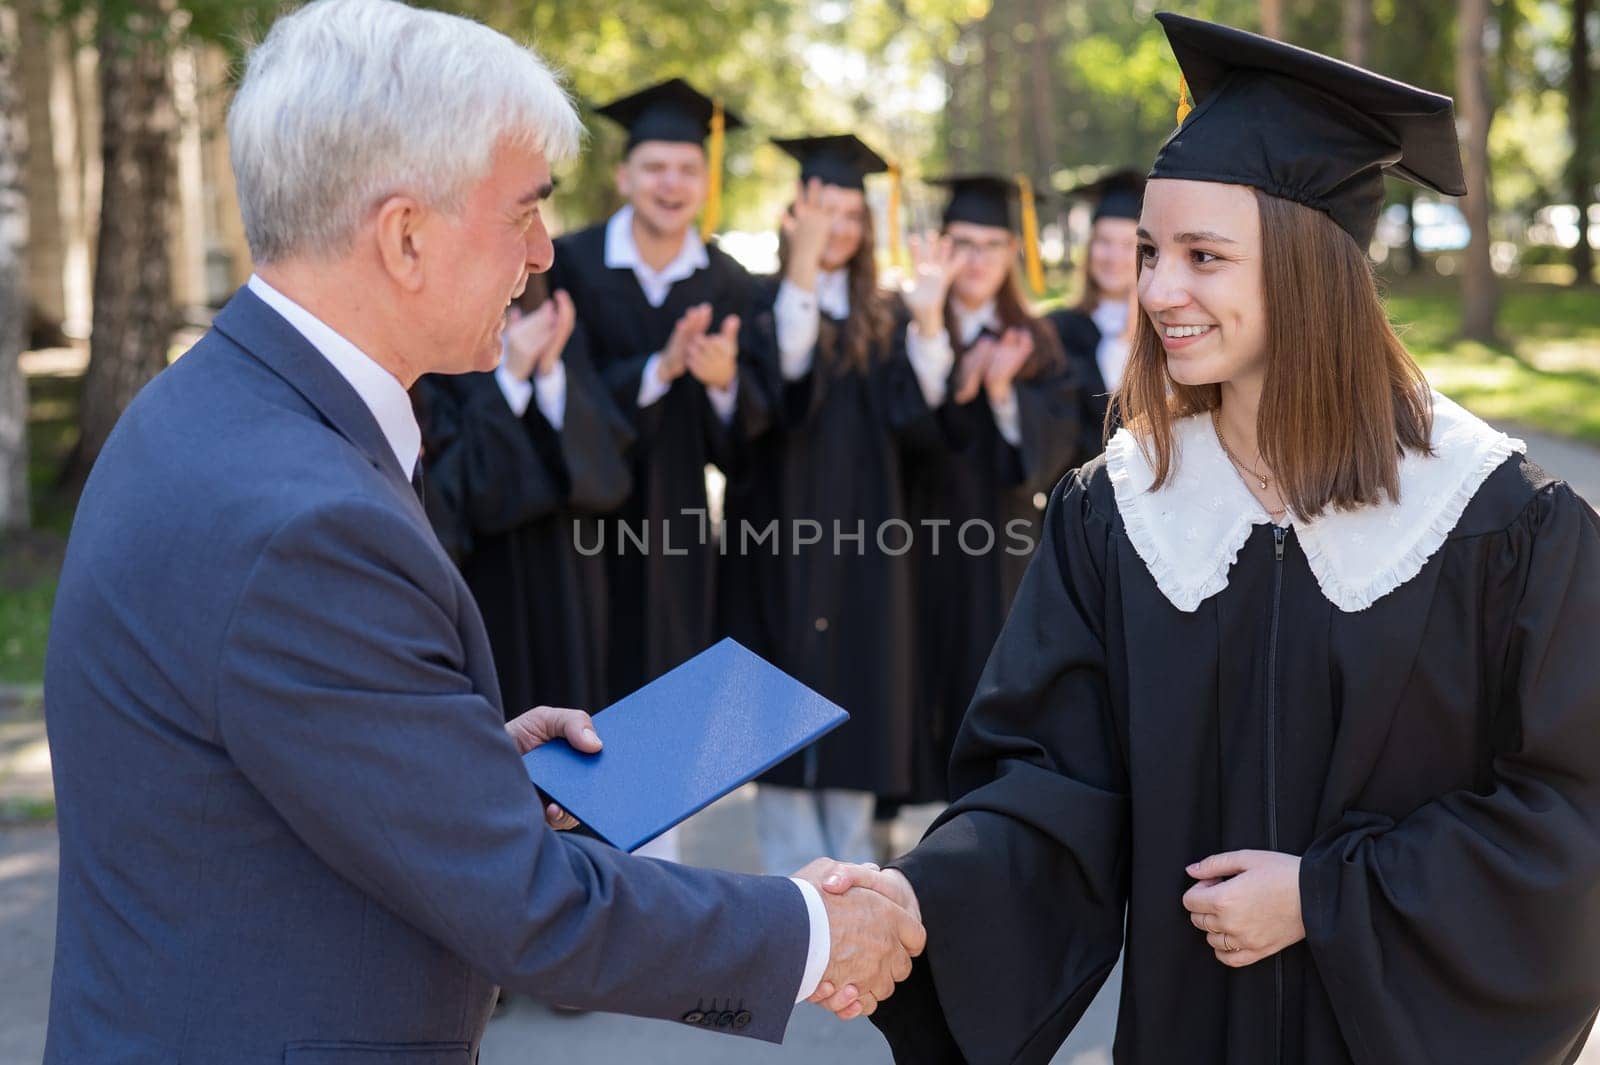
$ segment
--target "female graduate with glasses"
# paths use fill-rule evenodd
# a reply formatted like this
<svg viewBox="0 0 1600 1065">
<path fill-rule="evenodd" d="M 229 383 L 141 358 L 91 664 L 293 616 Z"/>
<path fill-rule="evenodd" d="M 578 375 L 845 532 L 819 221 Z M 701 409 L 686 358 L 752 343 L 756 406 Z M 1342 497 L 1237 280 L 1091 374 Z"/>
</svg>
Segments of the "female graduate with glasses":
<svg viewBox="0 0 1600 1065">
<path fill-rule="evenodd" d="M 918 707 L 926 724 L 916 732 L 918 781 L 911 798 L 923 801 L 948 799 L 946 772 L 953 738 L 1040 534 L 1039 520 L 1045 495 L 1078 459 L 1078 395 L 1054 329 L 1033 313 L 1024 291 L 1023 261 L 1040 288 L 1032 196 L 1011 179 L 990 175 L 968 175 L 931 181 L 950 190 L 938 238 L 914 243 L 917 278 L 905 298 L 913 319 L 906 336 L 908 356 L 940 417 L 946 446 L 907 467 L 907 511 L 918 531 L 913 553 L 917 569 Z"/>
<path fill-rule="evenodd" d="M 1122 1065 L 1556 1064 L 1576 1059 L 1600 1000 L 1600 524 L 1582 498 L 1526 460 L 1522 447 L 1430 389 L 1384 317 L 1366 256 L 1389 174 L 1451 196 L 1464 191 L 1451 100 L 1276 41 L 1175 15 L 1160 15 L 1195 104 L 1155 159 L 1141 212 L 1140 316 L 1108 452 L 1070 476 L 1051 497 L 1046 535 L 992 656 L 955 748 L 955 803 L 885 880 L 919 904 L 929 943 L 912 976 L 874 1016 L 902 1062 L 1047 1062 L 1125 950 L 1115 1061 Z M 875 1008 L 841 990 L 829 1002 L 848 1013 Z"/>
<path fill-rule="evenodd" d="M 1093 205 L 1089 238 L 1084 255 L 1080 298 L 1075 306 L 1052 312 L 1048 318 L 1058 333 L 1079 390 L 1080 456 L 1083 461 L 1103 450 L 1106 416 L 1110 398 L 1119 386 L 1128 362 L 1130 330 L 1136 319 L 1137 239 L 1136 233 L 1145 178 L 1141 172 L 1122 169 L 1068 192 L 1067 196 L 1090 200 Z"/>
<path fill-rule="evenodd" d="M 912 711 L 911 580 L 899 476 L 903 453 L 938 431 L 900 344 L 905 318 L 897 298 L 878 287 L 873 218 L 865 193 L 865 178 L 887 170 L 887 162 L 855 136 L 850 134 L 777 141 L 801 163 L 801 184 L 780 235 L 780 275 L 761 286 L 754 320 L 768 350 L 769 394 L 781 396 L 773 430 L 753 443 L 728 495 L 740 501 L 739 525 L 730 509 L 726 551 L 739 554 L 749 580 L 724 581 L 724 589 L 746 602 L 731 629 L 742 640 L 754 625 L 753 646 L 775 648 L 775 660 L 790 673 L 851 711 L 851 723 L 765 775 L 757 793 L 759 832 L 765 866 L 776 873 L 789 873 L 823 854 L 873 861 L 872 826 L 876 794 L 904 794 L 910 784 Z M 779 529 L 777 545 L 748 543 L 742 523 L 759 527 L 776 518 Z"/>
</svg>

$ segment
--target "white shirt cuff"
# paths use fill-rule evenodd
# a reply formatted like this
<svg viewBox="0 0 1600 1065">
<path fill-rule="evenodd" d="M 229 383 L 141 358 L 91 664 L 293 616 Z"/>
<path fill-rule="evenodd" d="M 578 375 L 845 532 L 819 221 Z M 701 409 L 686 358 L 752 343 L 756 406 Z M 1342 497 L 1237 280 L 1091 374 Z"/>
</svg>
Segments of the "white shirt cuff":
<svg viewBox="0 0 1600 1065">
<path fill-rule="evenodd" d="M 558 361 L 548 373 L 535 375 L 532 385 L 540 412 L 555 430 L 561 431 L 564 421 L 564 410 L 567 391 L 567 379 L 564 362 Z"/>
<path fill-rule="evenodd" d="M 931 408 L 937 408 L 945 402 L 949 375 L 954 363 L 954 354 L 947 331 L 942 330 L 932 338 L 924 338 L 917 333 L 915 323 L 907 325 L 907 354 L 927 405 Z"/>
<path fill-rule="evenodd" d="M 1007 401 L 1002 404 L 995 404 L 991 398 L 990 405 L 999 434 L 1014 448 L 1020 448 L 1022 443 L 1022 434 L 1020 424 L 1020 406 L 1017 394 L 1014 387 Z"/>
<path fill-rule="evenodd" d="M 785 280 L 781 283 L 774 307 L 774 314 L 780 357 L 780 366 L 783 377 L 790 381 L 798 380 L 810 372 L 814 349 L 819 335 L 820 306 L 816 295 Z"/>
<path fill-rule="evenodd" d="M 831 931 L 825 906 L 816 887 L 803 879 L 791 877 L 792 882 L 798 886 L 805 901 L 809 919 L 810 937 L 806 964 L 795 1002 L 803 1002 L 812 995 L 821 981 L 831 956 Z"/>
<path fill-rule="evenodd" d="M 638 408 L 644 408 L 650 406 L 662 399 L 670 391 L 671 383 L 660 381 L 657 371 L 662 355 L 659 351 L 648 358 L 643 370 L 637 400 Z"/>
<path fill-rule="evenodd" d="M 510 409 L 519 418 L 524 415 L 534 397 L 535 389 L 530 382 L 519 379 L 509 372 L 503 361 L 495 370 L 495 379 Z"/>
<path fill-rule="evenodd" d="M 737 402 L 739 382 L 736 376 L 726 389 L 707 387 L 706 391 L 714 410 L 721 422 L 725 425 L 731 422 L 737 407 Z"/>
</svg>

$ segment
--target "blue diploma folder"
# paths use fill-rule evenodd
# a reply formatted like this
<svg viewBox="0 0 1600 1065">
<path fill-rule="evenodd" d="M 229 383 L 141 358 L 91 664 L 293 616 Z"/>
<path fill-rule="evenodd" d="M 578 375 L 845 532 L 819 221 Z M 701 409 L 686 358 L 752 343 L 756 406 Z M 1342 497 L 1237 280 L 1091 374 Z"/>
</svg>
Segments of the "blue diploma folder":
<svg viewBox="0 0 1600 1065">
<path fill-rule="evenodd" d="M 563 741 L 552 741 L 522 756 L 526 771 L 537 787 L 601 838 L 620 849 L 632 851 L 847 721 L 848 713 L 733 640 L 725 639 L 595 715 L 604 750 L 594 756 L 576 751 Z"/>
</svg>

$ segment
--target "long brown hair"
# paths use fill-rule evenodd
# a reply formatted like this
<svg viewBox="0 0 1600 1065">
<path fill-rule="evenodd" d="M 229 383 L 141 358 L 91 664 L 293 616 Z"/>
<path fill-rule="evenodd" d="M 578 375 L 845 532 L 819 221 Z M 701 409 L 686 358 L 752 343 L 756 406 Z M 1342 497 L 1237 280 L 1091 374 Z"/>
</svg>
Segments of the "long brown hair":
<svg viewBox="0 0 1600 1065">
<path fill-rule="evenodd" d="M 1432 406 L 1426 379 L 1391 327 L 1379 298 L 1370 263 L 1356 242 L 1320 211 L 1256 190 L 1262 237 L 1263 304 L 1267 322 L 1266 369 L 1256 429 L 1262 458 L 1277 476 L 1283 501 L 1302 518 L 1315 518 L 1328 508 L 1352 509 L 1399 498 L 1399 461 L 1404 450 L 1431 454 Z M 1107 414 L 1106 433 L 1119 423 L 1132 427 L 1155 467 L 1154 488 L 1162 486 L 1174 470 L 1173 421 L 1220 406 L 1221 385 L 1186 386 L 1170 379 L 1163 345 L 1148 315 L 1138 315 L 1127 372 Z"/>
<path fill-rule="evenodd" d="M 872 365 L 875 352 L 878 358 L 887 356 L 894 325 L 894 313 L 891 297 L 879 287 L 877 269 L 873 214 L 869 205 L 863 200 L 862 235 L 860 245 L 846 266 L 850 308 L 847 319 L 839 329 L 832 328 L 824 315 L 817 342 L 819 369 L 864 372 Z M 790 250 L 786 237 L 780 231 L 779 246 L 779 277 L 786 276 Z"/>
<path fill-rule="evenodd" d="M 1094 228 L 1099 222 L 1091 224 L 1089 238 L 1084 247 L 1081 269 L 1082 279 L 1082 291 L 1074 309 L 1085 314 L 1091 314 L 1098 308 L 1104 297 L 1104 292 L 1095 279 L 1091 267 L 1092 247 L 1094 239 Z"/>
<path fill-rule="evenodd" d="M 1004 328 L 1024 328 L 1032 334 L 1034 343 L 1032 353 L 1017 375 L 1020 380 L 1032 380 L 1048 374 L 1061 372 L 1066 367 L 1066 357 L 1056 330 L 1050 323 L 1034 314 L 1024 294 L 1021 268 L 1014 260 L 995 298 L 995 314 Z M 954 297 L 952 293 L 946 297 L 944 315 L 946 331 L 952 345 L 958 355 L 963 354 L 971 345 L 962 344 L 954 312 Z"/>
</svg>

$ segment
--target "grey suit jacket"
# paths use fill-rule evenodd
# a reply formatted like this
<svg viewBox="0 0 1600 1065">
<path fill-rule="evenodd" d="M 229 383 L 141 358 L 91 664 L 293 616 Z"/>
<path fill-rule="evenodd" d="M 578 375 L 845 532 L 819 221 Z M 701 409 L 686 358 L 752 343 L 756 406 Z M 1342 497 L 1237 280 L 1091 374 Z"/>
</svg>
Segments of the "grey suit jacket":
<svg viewBox="0 0 1600 1065">
<path fill-rule="evenodd" d="M 781 1039 L 804 967 L 809 935 L 805 902 L 792 883 L 663 864 L 550 831 L 503 724 L 493 666 L 479 615 L 367 407 L 328 362 L 282 318 L 245 289 L 220 314 L 211 333 L 138 395 L 111 436 L 84 492 L 67 550 L 48 649 L 46 695 L 61 835 L 60 901 L 46 1062 L 468 1065 L 474 1058 L 500 984 L 550 1002 L 678 1020 L 773 1041 Z"/>
</svg>

